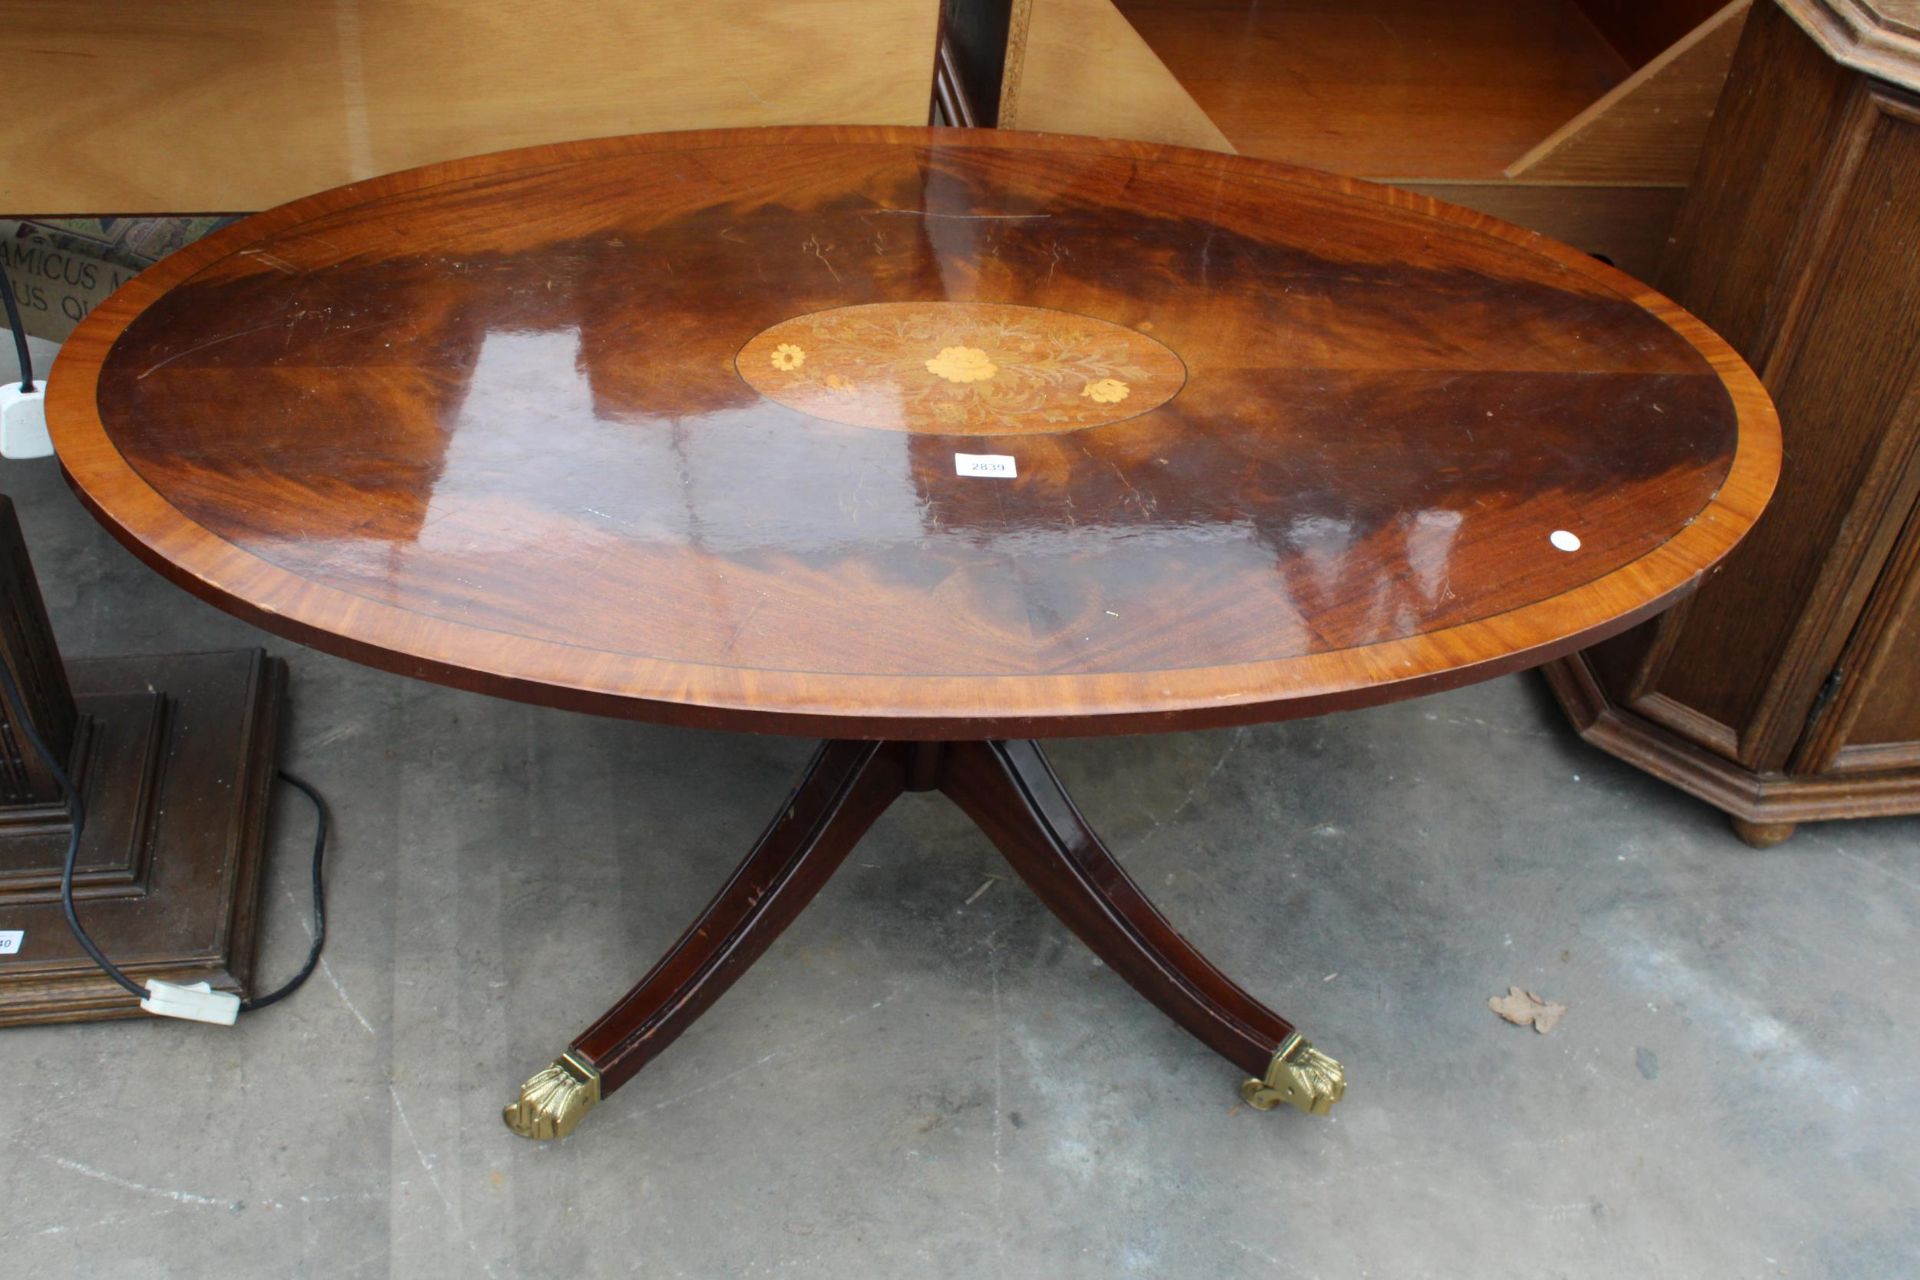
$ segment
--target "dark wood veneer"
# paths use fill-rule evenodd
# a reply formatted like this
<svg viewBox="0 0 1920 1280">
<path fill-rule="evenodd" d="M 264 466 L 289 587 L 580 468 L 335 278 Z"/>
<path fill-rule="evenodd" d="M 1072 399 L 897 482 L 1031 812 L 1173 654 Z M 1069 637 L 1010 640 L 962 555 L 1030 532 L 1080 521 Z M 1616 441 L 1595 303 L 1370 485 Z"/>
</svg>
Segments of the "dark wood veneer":
<svg viewBox="0 0 1920 1280">
<path fill-rule="evenodd" d="M 880 738 L 1029 736 L 1228 724 L 1365 704 L 1528 666 L 1669 604 L 1740 537 L 1766 498 L 1777 462 L 1771 410 L 1743 365 L 1695 320 L 1602 264 L 1494 220 L 1403 193 L 1260 161 L 1155 146 L 950 130 L 808 129 L 624 138 L 477 158 L 361 183 L 254 217 L 167 260 L 100 308 L 67 346 L 48 412 L 69 478 L 122 540 L 188 588 L 289 636 L 415 676 L 584 710 L 728 727 Z M 792 316 L 868 302 L 1013 304 L 1138 330 L 1186 362 L 1186 385 L 1161 407 L 1091 429 L 1022 435 L 897 433 L 825 421 L 761 396 L 727 368 L 751 337 Z M 1029 379 L 1037 414 L 1079 398 L 1081 375 L 1033 365 L 998 374 Z M 1015 481 L 955 477 L 956 451 L 1015 455 Z M 907 364 L 840 371 L 865 391 L 908 395 Z M 989 332 L 957 322 L 912 340 L 995 347 Z M 1573 555 L 1547 544 L 1562 527 L 1583 538 Z"/>
</svg>

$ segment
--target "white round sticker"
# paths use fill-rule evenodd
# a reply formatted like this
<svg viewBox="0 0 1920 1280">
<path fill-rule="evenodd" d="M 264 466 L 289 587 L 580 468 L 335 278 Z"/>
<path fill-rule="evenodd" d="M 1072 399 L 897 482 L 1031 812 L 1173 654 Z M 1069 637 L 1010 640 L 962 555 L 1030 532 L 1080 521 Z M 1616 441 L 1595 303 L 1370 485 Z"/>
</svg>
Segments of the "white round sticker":
<svg viewBox="0 0 1920 1280">
<path fill-rule="evenodd" d="M 1550 542 L 1556 548 L 1564 552 L 1570 552 L 1577 551 L 1581 546 L 1581 540 L 1577 535 L 1567 530 L 1555 530 L 1550 535 Z"/>
</svg>

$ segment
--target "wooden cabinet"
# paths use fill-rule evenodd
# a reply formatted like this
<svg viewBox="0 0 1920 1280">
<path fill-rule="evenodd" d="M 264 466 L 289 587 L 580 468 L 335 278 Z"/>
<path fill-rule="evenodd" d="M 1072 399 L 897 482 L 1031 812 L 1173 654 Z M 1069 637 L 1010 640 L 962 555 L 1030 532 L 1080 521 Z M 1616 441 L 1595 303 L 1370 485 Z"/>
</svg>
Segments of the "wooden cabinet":
<svg viewBox="0 0 1920 1280">
<path fill-rule="evenodd" d="M 1695 162 L 1748 6 L 1745 0 L 1202 0 L 1014 0 L 1007 15 L 1004 72 L 996 84 L 999 127 L 1132 137 L 1240 152 L 1394 183 L 1517 222 L 1597 253 L 1642 276 L 1653 273 Z M 949 19 L 961 30 L 998 30 L 1007 0 L 948 0 Z"/>
<path fill-rule="evenodd" d="M 1652 623 L 1549 669 L 1558 698 L 1587 739 L 1727 811 L 1750 844 L 1777 844 L 1802 820 L 1920 811 L 1920 92 L 1920 5 L 1841 0 L 1765 0 L 1749 21 L 1657 284 L 1728 338 L 1760 373 L 1780 408 L 1786 464 L 1774 502 L 1749 538 L 1691 600 Z"/>
</svg>

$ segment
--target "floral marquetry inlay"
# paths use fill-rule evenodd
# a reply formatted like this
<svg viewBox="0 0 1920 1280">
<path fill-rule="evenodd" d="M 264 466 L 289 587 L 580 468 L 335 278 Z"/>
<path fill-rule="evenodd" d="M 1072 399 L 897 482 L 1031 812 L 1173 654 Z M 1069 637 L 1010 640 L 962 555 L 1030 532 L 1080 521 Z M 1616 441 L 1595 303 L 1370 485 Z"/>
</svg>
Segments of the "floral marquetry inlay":
<svg viewBox="0 0 1920 1280">
<path fill-rule="evenodd" d="M 998 369 L 984 351 L 971 347 L 949 347 L 942 349 L 938 355 L 925 363 L 928 371 L 951 382 L 959 383 L 981 381 L 992 377 Z"/>
<path fill-rule="evenodd" d="M 1076 430 L 1139 415 L 1166 402 L 1181 389 L 1187 372 L 1180 358 L 1163 344 L 1131 328 L 1075 313 L 999 303 L 917 302 L 866 304 L 810 313 L 780 322 L 755 336 L 737 353 L 739 376 L 768 398 L 816 417 L 855 425 L 925 433 L 1018 434 Z"/>
</svg>

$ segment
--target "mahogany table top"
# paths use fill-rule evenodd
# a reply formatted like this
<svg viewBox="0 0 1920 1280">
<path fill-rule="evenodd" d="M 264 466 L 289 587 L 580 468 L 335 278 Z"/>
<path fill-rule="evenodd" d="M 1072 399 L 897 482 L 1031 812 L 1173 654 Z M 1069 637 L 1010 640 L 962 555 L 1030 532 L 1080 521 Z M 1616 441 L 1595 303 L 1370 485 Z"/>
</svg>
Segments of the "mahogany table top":
<svg viewBox="0 0 1920 1280">
<path fill-rule="evenodd" d="M 1603 263 L 1485 216 L 1385 188 L 1256 160 L 1146 144 L 958 130 L 811 128 L 656 135 L 556 145 L 441 164 L 341 187 L 249 218 L 165 260 L 124 287 L 73 334 L 50 383 L 49 423 L 75 491 L 124 543 L 183 586 L 271 630 L 378 667 L 529 701 L 679 723 L 847 737 L 960 739 L 1184 728 L 1271 719 L 1387 700 L 1532 665 L 1644 618 L 1685 592 L 1743 536 L 1769 497 L 1779 465 L 1778 423 L 1752 372 L 1699 321 Z"/>
</svg>

